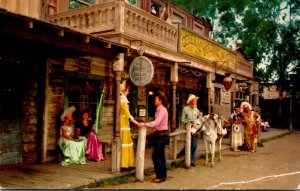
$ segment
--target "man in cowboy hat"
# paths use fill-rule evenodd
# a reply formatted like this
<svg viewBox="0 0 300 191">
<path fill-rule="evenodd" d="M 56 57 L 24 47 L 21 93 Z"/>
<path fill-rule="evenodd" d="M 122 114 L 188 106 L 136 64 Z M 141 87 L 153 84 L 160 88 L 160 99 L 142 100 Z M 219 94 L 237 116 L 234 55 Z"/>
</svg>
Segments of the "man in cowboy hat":
<svg viewBox="0 0 300 191">
<path fill-rule="evenodd" d="M 155 120 L 150 122 L 144 123 L 139 123 L 138 127 L 144 126 L 148 127 L 153 128 L 153 134 L 156 138 L 156 139 L 152 155 L 152 158 L 156 174 L 156 178 L 154 178 L 150 181 L 153 183 L 159 183 L 165 181 L 167 178 L 166 157 L 165 159 L 165 146 L 168 142 L 168 112 L 166 106 L 167 108 L 167 99 L 164 93 L 160 91 L 156 91 L 155 96 L 154 103 L 157 108 L 156 109 L 155 116 Z"/>
<path fill-rule="evenodd" d="M 187 123 L 192 122 L 199 117 L 202 116 L 202 115 L 198 108 L 197 107 L 197 101 L 199 97 L 197 97 L 193 94 L 190 94 L 187 101 L 188 106 L 185 106 L 183 109 L 182 113 L 181 122 L 185 124 L 184 125 L 185 127 Z M 193 136 L 192 134 L 191 153 L 191 166 L 195 166 L 195 157 L 197 149 L 198 141 L 198 134 L 194 134 Z M 185 147 L 177 154 L 177 158 L 185 155 Z"/>
</svg>

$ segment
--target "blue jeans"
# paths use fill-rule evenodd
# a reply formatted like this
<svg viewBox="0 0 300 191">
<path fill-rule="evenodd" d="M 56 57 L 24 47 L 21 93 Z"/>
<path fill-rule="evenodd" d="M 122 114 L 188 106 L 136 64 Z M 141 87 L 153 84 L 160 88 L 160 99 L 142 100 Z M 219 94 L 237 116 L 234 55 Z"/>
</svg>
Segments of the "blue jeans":
<svg viewBox="0 0 300 191">
<path fill-rule="evenodd" d="M 198 141 L 198 134 L 194 135 L 190 138 L 192 138 L 191 143 L 191 163 L 195 163 L 196 151 L 197 151 Z M 182 150 L 178 153 L 178 156 L 184 156 L 185 154 L 185 145 Z"/>
<path fill-rule="evenodd" d="M 166 158 L 165 155 L 165 146 L 168 142 L 169 138 L 168 139 L 168 135 L 155 135 L 157 139 L 156 139 L 157 141 L 155 143 L 153 152 L 152 157 L 156 174 L 156 179 L 162 179 L 167 178 Z"/>
</svg>

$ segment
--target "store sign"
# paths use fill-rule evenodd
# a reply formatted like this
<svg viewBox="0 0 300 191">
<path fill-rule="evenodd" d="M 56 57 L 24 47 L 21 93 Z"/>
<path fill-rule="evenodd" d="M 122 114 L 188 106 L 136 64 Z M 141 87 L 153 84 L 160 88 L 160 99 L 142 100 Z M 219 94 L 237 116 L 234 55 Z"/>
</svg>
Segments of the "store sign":
<svg viewBox="0 0 300 191">
<path fill-rule="evenodd" d="M 131 64 L 129 70 L 129 75 L 132 82 L 137 86 L 144 86 L 150 83 L 153 77 L 154 73 L 154 68 L 151 60 L 148 58 L 144 56 L 138 56 L 140 57 L 135 58 Z"/>
<path fill-rule="evenodd" d="M 179 52 L 193 56 L 202 59 L 204 58 L 211 61 L 220 61 L 225 62 L 227 63 L 222 63 L 222 68 L 230 71 L 234 71 L 236 70 L 237 60 L 237 53 L 228 48 L 217 43 L 207 38 L 203 37 L 188 29 L 182 27 L 180 30 L 179 35 L 179 43 L 178 41 Z"/>
<path fill-rule="evenodd" d="M 91 66 L 90 68 L 91 62 L 91 61 L 92 60 L 88 59 L 81 58 L 80 60 L 79 58 L 78 64 L 79 62 L 78 67 L 78 72 L 84 74 L 90 74 Z"/>
</svg>

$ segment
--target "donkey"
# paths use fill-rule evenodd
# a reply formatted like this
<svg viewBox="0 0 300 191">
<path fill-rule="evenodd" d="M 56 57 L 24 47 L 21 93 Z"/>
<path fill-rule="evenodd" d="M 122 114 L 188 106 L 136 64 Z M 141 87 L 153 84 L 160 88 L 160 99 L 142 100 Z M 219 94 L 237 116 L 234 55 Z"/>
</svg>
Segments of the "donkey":
<svg viewBox="0 0 300 191">
<path fill-rule="evenodd" d="M 223 136 L 227 134 L 226 128 L 223 128 L 223 126 L 224 118 L 219 115 L 219 114 L 212 113 L 196 119 L 193 124 L 191 130 L 192 134 L 193 134 L 199 131 L 203 132 L 203 136 L 206 152 L 205 151 L 206 156 L 206 160 L 205 165 L 208 165 L 208 156 L 210 152 L 211 158 L 211 167 L 214 167 L 215 149 L 216 140 L 217 142 L 218 140 L 219 160 L 221 160 L 221 148 L 222 140 Z"/>
</svg>

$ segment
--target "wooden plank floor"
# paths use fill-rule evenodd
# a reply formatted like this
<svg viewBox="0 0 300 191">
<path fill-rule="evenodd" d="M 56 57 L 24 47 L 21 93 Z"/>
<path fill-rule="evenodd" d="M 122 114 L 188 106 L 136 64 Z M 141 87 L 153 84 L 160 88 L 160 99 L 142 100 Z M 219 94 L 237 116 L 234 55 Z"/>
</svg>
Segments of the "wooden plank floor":
<svg viewBox="0 0 300 191">
<path fill-rule="evenodd" d="M 32 165 L 22 165 L 6 167 L 0 167 L 0 189 L 67 189 L 76 188 L 93 184 L 98 183 L 100 180 L 119 176 L 129 172 L 113 173 L 111 171 L 111 160 L 110 155 L 107 155 L 104 161 L 98 162 L 88 161 L 87 164 L 81 165 L 74 165 L 62 166 L 57 163 L 36 164 Z M 147 148 L 146 154 L 145 165 L 145 169 L 153 168 L 153 165 L 151 157 L 152 150 Z M 168 150 L 166 153 L 168 157 Z"/>
</svg>

